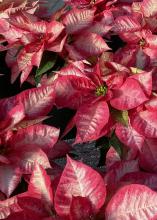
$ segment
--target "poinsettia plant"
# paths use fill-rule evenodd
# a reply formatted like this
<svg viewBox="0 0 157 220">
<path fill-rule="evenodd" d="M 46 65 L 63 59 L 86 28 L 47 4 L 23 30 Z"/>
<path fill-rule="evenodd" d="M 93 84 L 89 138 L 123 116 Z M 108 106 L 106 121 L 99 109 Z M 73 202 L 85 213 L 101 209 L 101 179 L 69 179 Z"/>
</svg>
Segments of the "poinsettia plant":
<svg viewBox="0 0 157 220">
<path fill-rule="evenodd" d="M 47 0 L 19 0 L 15 1 L 3 0 L 0 3 L 0 58 L 2 65 L 0 71 L 0 86 L 7 80 L 10 84 L 10 89 L 17 85 L 17 90 L 8 96 L 7 87 L 2 89 L 3 93 L 0 100 L 0 219 L 13 220 L 135 220 L 157 220 L 157 61 L 157 5 L 155 0 L 68 0 L 51 2 Z M 90 155 L 86 150 L 88 144 L 94 146 L 100 157 L 93 157 L 90 147 Z M 78 156 L 78 149 L 80 145 L 85 156 Z M 90 164 L 85 158 L 90 157 Z M 98 160 L 94 164 L 92 160 Z"/>
</svg>

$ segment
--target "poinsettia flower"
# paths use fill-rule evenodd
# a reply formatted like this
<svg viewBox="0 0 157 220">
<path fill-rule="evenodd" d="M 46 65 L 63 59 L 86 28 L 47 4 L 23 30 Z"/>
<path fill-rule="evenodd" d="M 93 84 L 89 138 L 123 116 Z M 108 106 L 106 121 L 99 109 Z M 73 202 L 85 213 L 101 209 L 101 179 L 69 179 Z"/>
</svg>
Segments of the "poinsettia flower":
<svg viewBox="0 0 157 220">
<path fill-rule="evenodd" d="M 109 53 L 109 54 L 105 53 L 101 58 L 100 56 L 100 61 L 99 61 L 102 74 L 103 74 L 103 78 L 105 79 L 107 84 L 112 85 L 112 89 L 116 89 L 122 85 L 127 77 L 129 78 L 127 79 L 135 79 L 139 82 L 145 93 L 148 97 L 151 95 L 153 88 L 153 78 L 155 73 L 155 69 L 154 68 L 150 68 L 145 70 L 142 70 L 139 65 L 141 64 L 144 67 L 143 65 L 147 65 L 145 60 L 142 61 L 142 56 L 139 64 L 137 60 L 141 58 L 139 57 L 131 57 L 129 54 L 129 48 L 127 52 L 124 48 L 121 50 L 117 51 L 117 53 L 113 55 L 113 53 Z M 135 56 L 135 50 L 133 51 L 132 49 L 131 54 L 133 53 Z M 104 56 L 108 56 L 108 59 L 104 58 Z M 122 56 L 119 54 L 123 54 Z M 119 57 L 117 56 L 120 55 Z"/>
<path fill-rule="evenodd" d="M 20 13 L 20 12 L 15 15 L 10 15 L 9 20 L 11 26 L 9 31 L 6 36 L 6 40 L 10 42 L 9 43 L 14 41 L 19 44 L 15 48 L 11 49 L 11 52 L 6 58 L 8 65 L 12 68 L 12 82 L 14 82 L 19 74 L 22 72 L 21 79 L 22 84 L 27 78 L 31 71 L 33 66 L 39 67 L 43 53 L 46 50 L 57 52 L 61 52 L 64 45 L 66 39 L 66 35 L 59 36 L 65 27 L 59 22 L 53 20 L 49 22 L 40 20 L 35 16 L 31 15 L 27 13 Z M 15 33 L 12 37 L 12 31 L 19 32 L 17 35 Z M 10 59 L 13 61 L 10 63 Z M 18 34 L 21 32 L 21 35 Z"/>
<path fill-rule="evenodd" d="M 67 129 L 70 130 L 75 124 L 77 128 L 77 134 L 76 138 L 75 143 L 94 140 L 100 137 L 101 131 L 107 124 L 109 120 L 110 111 L 108 105 L 110 105 L 114 108 L 121 111 L 125 110 L 129 110 L 137 107 L 143 103 L 148 100 L 148 99 L 144 91 L 147 90 L 150 95 L 151 91 L 151 79 L 151 74 L 143 72 L 135 77 L 131 76 L 127 77 L 127 75 L 131 74 L 131 71 L 126 68 L 128 72 L 121 78 L 121 73 L 119 70 L 119 74 L 115 75 L 114 73 L 104 76 L 101 74 L 99 65 L 96 65 L 96 67 L 89 71 L 83 70 L 81 76 L 80 70 L 76 67 L 72 66 L 73 72 L 75 68 L 75 75 L 69 75 L 69 68 L 64 70 L 64 75 L 59 76 L 56 80 L 55 84 L 56 96 L 56 105 L 64 107 L 76 108 L 77 110 L 76 114 L 74 117 L 73 121 Z M 142 81 L 142 76 L 144 77 L 145 73 L 148 80 L 148 90 Z M 117 68 L 116 64 L 112 63 L 112 67 Z M 142 85 L 145 87 L 142 90 Z M 67 70 L 67 75 L 65 75 L 66 71 Z M 108 126 L 108 132 L 110 129 Z M 125 69 L 121 67 L 122 70 Z"/>
<path fill-rule="evenodd" d="M 152 63 L 153 62 L 155 61 L 156 54 L 155 45 L 155 27 L 155 19 L 156 19 L 155 15 L 151 15 L 147 17 L 143 12 L 141 8 L 144 6 L 146 10 L 150 11 L 150 12 L 156 9 L 153 6 L 153 10 L 152 10 L 151 6 L 154 2 L 147 0 L 146 1 L 138 2 L 134 2 L 128 11 L 126 10 L 126 13 L 123 14 L 119 13 L 127 8 L 124 4 L 124 8 L 120 3 L 120 6 L 118 10 L 115 6 L 115 11 L 111 10 L 115 18 L 115 20 L 113 29 L 113 31 L 114 29 L 116 34 L 117 32 L 124 42 L 127 42 L 128 44 L 126 47 L 132 58 L 132 60 L 134 59 L 138 59 L 138 63 L 141 60 L 150 58 Z M 143 65 L 143 69 L 147 67 L 149 63 L 147 60 L 147 64 Z M 141 53 L 142 53 L 142 57 L 140 59 L 139 57 Z M 142 62 L 141 65 L 136 67 L 142 67 Z M 135 63 L 136 64 L 137 60 Z"/>
<path fill-rule="evenodd" d="M 39 1 L 27 1 L 19 0 L 15 2 L 13 2 L 9 0 L 5 1 L 2 1 L 0 4 L 0 31 L 2 35 L 3 35 L 5 40 L 9 42 L 9 45 L 12 41 L 12 43 L 16 41 L 15 39 L 18 39 L 18 37 L 22 36 L 22 33 L 20 29 L 16 29 L 16 28 L 12 26 L 8 20 L 8 18 L 12 15 L 16 16 L 19 12 L 20 11 L 30 14 L 34 14 L 34 13 L 38 7 L 38 5 Z M 5 48 L 2 49 L 5 50 Z"/>
<path fill-rule="evenodd" d="M 58 185 L 55 194 L 53 194 L 53 188 L 50 178 L 47 174 L 43 167 L 36 163 L 29 182 L 28 191 L 18 196 L 18 204 L 23 211 L 23 212 L 27 217 L 27 212 L 32 218 L 35 216 L 39 219 L 47 219 L 51 216 L 55 219 L 70 219 L 80 219 L 80 216 L 85 217 L 95 216 L 99 211 L 105 201 L 106 191 L 104 182 L 101 176 L 96 171 L 80 162 L 75 161 L 68 157 L 66 166 L 63 171 Z M 89 211 L 83 212 L 80 210 L 80 214 L 78 217 L 78 212 L 76 212 L 76 208 L 80 205 L 80 206 L 85 205 Z M 73 166 L 76 166 L 77 172 L 73 169 Z M 81 173 L 84 172 L 84 176 L 80 176 L 79 173 Z M 71 186 L 71 179 L 75 183 Z M 63 180 L 67 185 L 62 184 Z M 60 200 L 65 202 L 60 204 Z M 88 179 L 92 180 L 92 185 L 90 180 Z M 66 193 L 60 193 L 64 191 Z"/>
<path fill-rule="evenodd" d="M 130 45 L 125 47 L 133 54 L 134 52 L 134 56 L 137 56 L 136 60 L 140 54 L 138 54 L 144 52 L 143 56 L 148 56 L 150 59 L 151 63 L 155 62 L 156 52 L 156 35 L 152 34 L 151 30 L 143 29 L 141 31 L 137 30 L 139 31 L 131 32 L 127 31 L 119 34 L 122 39 Z M 123 28 L 123 17 L 122 15 L 121 24 Z M 143 68 L 145 67 L 143 64 Z M 141 26 L 140 26 L 141 28 L 143 27 Z"/>
<path fill-rule="evenodd" d="M 139 158 L 143 158 L 145 156 L 144 155 L 149 157 L 146 159 L 141 159 L 142 163 L 141 163 L 143 167 L 149 170 L 149 171 L 155 169 L 155 165 L 153 165 L 153 164 L 157 163 L 152 159 L 148 159 L 153 155 L 155 155 L 155 150 L 153 154 L 152 153 L 154 149 L 156 137 L 156 125 L 155 123 L 156 119 L 155 108 L 156 110 L 155 105 L 153 107 L 153 104 L 154 100 L 152 99 L 145 104 L 131 112 L 130 113 L 129 123 L 127 126 L 119 123 L 117 123 L 115 127 L 116 127 L 115 132 L 120 141 L 123 143 L 131 150 L 131 149 L 137 152 Z M 150 165 L 151 167 L 151 162 L 153 167 L 149 168 Z M 145 109 L 145 105 L 148 108 L 149 109 Z M 147 153 L 145 152 L 148 151 Z M 142 155 L 144 156 L 139 156 Z"/>
</svg>

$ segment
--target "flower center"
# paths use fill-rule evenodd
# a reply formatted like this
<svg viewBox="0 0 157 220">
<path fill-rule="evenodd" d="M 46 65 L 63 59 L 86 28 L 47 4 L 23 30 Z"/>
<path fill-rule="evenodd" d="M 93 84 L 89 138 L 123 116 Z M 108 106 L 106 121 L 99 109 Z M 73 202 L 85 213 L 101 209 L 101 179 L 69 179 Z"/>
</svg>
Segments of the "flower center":
<svg viewBox="0 0 157 220">
<path fill-rule="evenodd" d="M 144 48 L 146 45 L 146 41 L 143 37 L 139 42 L 140 47 Z"/>
<path fill-rule="evenodd" d="M 107 90 L 106 86 L 102 85 L 96 89 L 96 96 L 105 96 L 107 92 Z"/>
</svg>

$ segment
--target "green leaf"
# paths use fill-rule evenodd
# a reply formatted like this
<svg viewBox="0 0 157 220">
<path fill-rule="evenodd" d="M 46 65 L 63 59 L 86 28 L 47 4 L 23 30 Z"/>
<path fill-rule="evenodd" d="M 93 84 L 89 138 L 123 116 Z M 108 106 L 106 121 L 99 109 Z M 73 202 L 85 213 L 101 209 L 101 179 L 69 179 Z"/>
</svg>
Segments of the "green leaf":
<svg viewBox="0 0 157 220">
<path fill-rule="evenodd" d="M 125 111 L 121 111 L 113 108 L 111 109 L 111 113 L 115 120 L 120 123 L 124 125 L 125 126 L 129 125 L 128 124 L 129 119 L 128 112 L 129 111 L 123 110 Z"/>
<path fill-rule="evenodd" d="M 112 145 L 122 159 L 123 151 L 123 145 L 116 136 L 115 133 L 114 131 L 109 141 L 111 147 Z"/>
<path fill-rule="evenodd" d="M 43 55 L 39 68 L 36 70 L 35 79 L 36 84 L 40 83 L 41 78 L 43 74 L 47 72 L 53 68 L 57 60 L 57 54 L 55 53 L 50 52 L 46 51 Z"/>
</svg>

